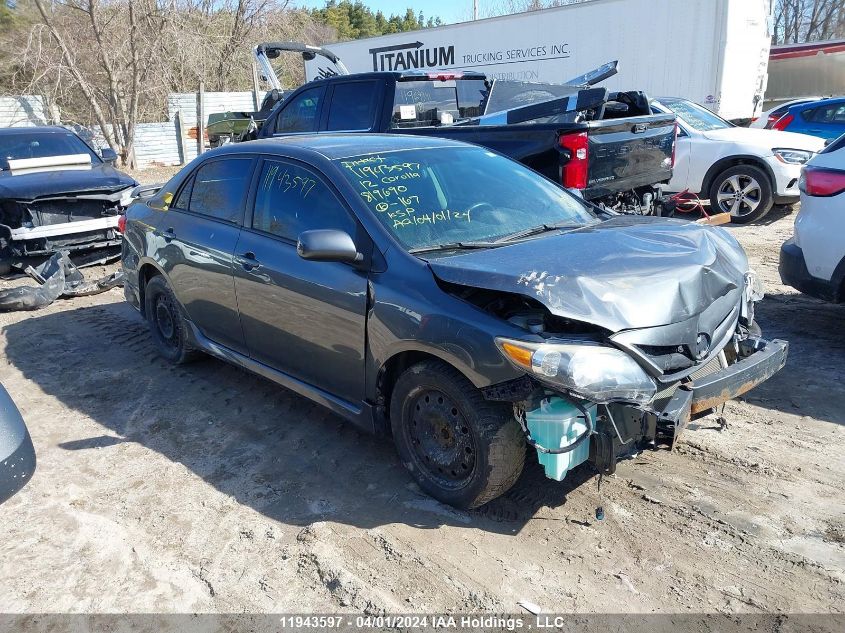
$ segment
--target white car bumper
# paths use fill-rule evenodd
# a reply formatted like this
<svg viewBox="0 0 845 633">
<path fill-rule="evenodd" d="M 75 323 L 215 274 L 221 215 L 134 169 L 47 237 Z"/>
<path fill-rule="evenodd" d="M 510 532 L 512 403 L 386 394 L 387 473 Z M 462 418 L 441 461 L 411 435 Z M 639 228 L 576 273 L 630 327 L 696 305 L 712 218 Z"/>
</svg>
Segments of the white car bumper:
<svg viewBox="0 0 845 633">
<path fill-rule="evenodd" d="M 802 165 L 798 164 L 788 164 L 781 161 L 773 156 L 769 156 L 766 160 L 774 175 L 774 195 L 780 203 L 785 199 L 792 199 L 793 202 L 797 202 L 800 195 L 798 184 Z"/>
</svg>

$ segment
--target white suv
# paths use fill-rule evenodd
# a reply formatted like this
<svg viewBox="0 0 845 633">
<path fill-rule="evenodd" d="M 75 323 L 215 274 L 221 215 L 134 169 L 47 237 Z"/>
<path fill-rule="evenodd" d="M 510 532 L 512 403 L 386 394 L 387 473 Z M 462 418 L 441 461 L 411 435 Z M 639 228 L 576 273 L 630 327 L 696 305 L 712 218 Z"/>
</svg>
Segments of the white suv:
<svg viewBox="0 0 845 633">
<path fill-rule="evenodd" d="M 845 205 L 845 134 L 833 142 L 803 167 L 800 180 L 801 206 L 795 221 L 794 236 L 782 245 L 780 256 L 779 273 L 784 283 L 812 296 L 836 302 L 845 301 Z"/>
<path fill-rule="evenodd" d="M 690 191 L 709 201 L 713 213 L 728 212 L 733 223 L 746 223 L 761 219 L 776 204 L 793 204 L 799 199 L 798 181 L 801 166 L 824 146 L 824 140 L 813 136 L 774 130 L 752 129 L 735 126 L 703 107 L 685 99 L 665 97 L 652 100 L 652 109 L 657 112 L 671 112 L 677 115 L 679 125 L 673 175 L 665 190 L 671 192 Z"/>
</svg>

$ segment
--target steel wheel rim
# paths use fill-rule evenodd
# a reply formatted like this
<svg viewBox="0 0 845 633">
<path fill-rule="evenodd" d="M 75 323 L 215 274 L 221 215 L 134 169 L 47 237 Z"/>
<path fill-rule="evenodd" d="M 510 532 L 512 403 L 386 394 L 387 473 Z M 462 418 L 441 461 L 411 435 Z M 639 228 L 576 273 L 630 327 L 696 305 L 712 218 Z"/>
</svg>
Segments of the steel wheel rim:
<svg viewBox="0 0 845 633">
<path fill-rule="evenodd" d="M 756 179 L 748 175 L 738 174 L 724 179 L 718 188 L 716 197 L 720 212 L 730 213 L 731 217 L 740 217 L 754 213 L 762 202 L 762 187 Z"/>
<path fill-rule="evenodd" d="M 477 447 L 470 427 L 460 409 L 449 396 L 437 389 L 425 389 L 412 398 L 409 405 L 407 435 L 413 455 L 420 469 L 440 486 L 449 489 L 458 489 L 466 485 L 473 475 L 476 465 Z"/>
<path fill-rule="evenodd" d="M 160 294 L 156 299 L 155 306 L 155 320 L 156 326 L 163 340 L 170 346 L 175 347 L 176 324 L 172 312 L 172 308 L 167 298 Z"/>
</svg>

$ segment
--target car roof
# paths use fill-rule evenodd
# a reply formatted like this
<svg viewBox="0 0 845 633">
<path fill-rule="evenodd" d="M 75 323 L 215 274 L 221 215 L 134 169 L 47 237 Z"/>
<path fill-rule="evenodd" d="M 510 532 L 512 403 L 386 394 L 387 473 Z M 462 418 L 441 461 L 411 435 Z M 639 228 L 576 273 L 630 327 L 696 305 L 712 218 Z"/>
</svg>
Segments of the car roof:
<svg viewBox="0 0 845 633">
<path fill-rule="evenodd" d="M 811 106 L 815 107 L 827 105 L 836 105 L 840 103 L 845 103 L 845 97 L 833 97 L 831 98 L 827 98 L 815 100 L 791 106 L 797 109 L 801 109 L 806 108 Z"/>
<path fill-rule="evenodd" d="M 418 136 L 406 134 L 338 133 L 320 133 L 268 138 L 243 143 L 227 144 L 211 152 L 217 155 L 222 155 L 248 152 L 286 155 L 292 157 L 312 155 L 318 155 L 330 160 L 340 159 L 364 154 L 445 147 L 473 147 L 466 143 L 441 138 Z"/>
<path fill-rule="evenodd" d="M 21 135 L 46 134 L 65 134 L 69 133 L 74 134 L 73 130 L 60 126 L 26 126 L 24 127 L 20 127 L 0 128 L 0 136 Z"/>
</svg>

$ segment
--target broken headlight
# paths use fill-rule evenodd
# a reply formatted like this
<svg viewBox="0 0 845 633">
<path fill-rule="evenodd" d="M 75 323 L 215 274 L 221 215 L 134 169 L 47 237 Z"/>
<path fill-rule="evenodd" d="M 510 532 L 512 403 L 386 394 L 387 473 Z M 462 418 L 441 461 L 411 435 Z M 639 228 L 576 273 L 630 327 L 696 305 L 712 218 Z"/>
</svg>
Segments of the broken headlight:
<svg viewBox="0 0 845 633">
<path fill-rule="evenodd" d="M 496 342 L 503 355 L 517 367 L 528 371 L 539 380 L 551 386 L 563 389 L 592 402 L 600 404 L 615 401 L 624 401 L 647 405 L 656 394 L 656 385 L 635 360 L 624 352 L 607 346 L 582 342 L 563 342 L 533 343 L 497 337 Z"/>
<path fill-rule="evenodd" d="M 745 274 L 745 287 L 746 299 L 749 301 L 756 302 L 762 300 L 765 295 L 765 290 L 763 282 L 759 274 L 754 269 L 749 269 Z"/>
</svg>

